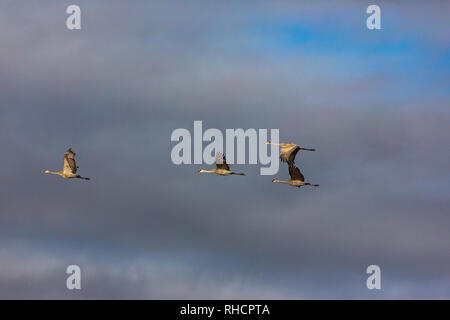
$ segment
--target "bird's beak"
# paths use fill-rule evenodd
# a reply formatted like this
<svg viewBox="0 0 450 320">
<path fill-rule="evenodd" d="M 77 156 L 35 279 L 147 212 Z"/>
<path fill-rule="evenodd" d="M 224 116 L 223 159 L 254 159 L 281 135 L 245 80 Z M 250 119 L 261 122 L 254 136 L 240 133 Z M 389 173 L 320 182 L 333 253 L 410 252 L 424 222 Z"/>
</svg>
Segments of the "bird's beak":
<svg viewBox="0 0 450 320">
<path fill-rule="evenodd" d="M 265 142 L 266 145 L 271 143 L 269 142 Z"/>
</svg>

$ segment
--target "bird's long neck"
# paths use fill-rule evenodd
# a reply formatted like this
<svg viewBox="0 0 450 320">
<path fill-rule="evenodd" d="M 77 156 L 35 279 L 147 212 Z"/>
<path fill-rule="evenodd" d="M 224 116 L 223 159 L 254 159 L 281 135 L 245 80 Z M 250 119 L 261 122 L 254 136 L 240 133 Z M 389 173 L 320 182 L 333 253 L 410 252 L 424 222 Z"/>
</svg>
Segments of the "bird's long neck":
<svg viewBox="0 0 450 320">
<path fill-rule="evenodd" d="M 280 144 L 279 143 L 267 142 L 265 143 L 268 144 L 272 144 L 273 145 L 280 146 Z"/>
<path fill-rule="evenodd" d="M 215 173 L 215 171 L 213 170 L 204 170 L 202 169 L 198 172 L 203 173 Z"/>
<path fill-rule="evenodd" d="M 288 181 L 279 180 L 277 179 L 273 179 L 272 182 L 281 183 L 289 184 Z"/>
<path fill-rule="evenodd" d="M 45 170 L 44 173 L 48 174 L 57 175 L 61 176 L 61 172 L 56 172 L 48 170 Z"/>
</svg>

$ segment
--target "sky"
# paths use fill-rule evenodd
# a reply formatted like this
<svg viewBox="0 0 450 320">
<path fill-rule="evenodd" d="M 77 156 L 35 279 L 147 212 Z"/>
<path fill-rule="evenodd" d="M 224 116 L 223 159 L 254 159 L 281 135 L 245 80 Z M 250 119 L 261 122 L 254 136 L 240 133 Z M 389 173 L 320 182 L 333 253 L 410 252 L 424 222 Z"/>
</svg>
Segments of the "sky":
<svg viewBox="0 0 450 320">
<path fill-rule="evenodd" d="M 0 0 L 0 299 L 450 299 L 450 150 L 448 146 L 450 111 L 450 36 L 448 29 L 449 1 L 375 1 L 381 8 L 381 30 L 366 29 L 366 7 L 375 2 L 357 1 L 86 1 L 44 1 Z M 180 127 L 192 131 L 194 120 L 202 120 L 204 129 L 255 128 L 280 129 L 280 140 L 315 148 L 317 152 L 299 153 L 296 161 L 308 181 L 320 184 L 319 188 L 296 188 L 271 182 L 272 178 L 288 179 L 287 165 L 282 164 L 276 176 L 260 176 L 259 165 L 233 165 L 233 169 L 247 176 L 222 177 L 195 173 L 209 165 L 173 165 L 171 133 Z M 92 181 L 68 180 L 41 174 L 42 169 L 60 170 L 62 154 L 70 147 L 76 152 L 80 175 L 91 177 Z M 81 7 L 81 30 L 66 29 L 66 8 L 73 3 Z M 73 264 L 81 266 L 81 290 L 66 289 L 66 267 Z M 366 267 L 377 264 L 381 270 L 381 290 L 366 289 Z"/>
</svg>

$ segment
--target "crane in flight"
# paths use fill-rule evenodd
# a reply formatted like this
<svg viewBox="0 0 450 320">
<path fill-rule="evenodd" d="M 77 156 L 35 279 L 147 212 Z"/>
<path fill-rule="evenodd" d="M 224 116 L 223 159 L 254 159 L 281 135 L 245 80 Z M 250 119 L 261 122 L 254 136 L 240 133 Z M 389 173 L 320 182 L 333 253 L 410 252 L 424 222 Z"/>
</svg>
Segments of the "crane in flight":
<svg viewBox="0 0 450 320">
<path fill-rule="evenodd" d="M 244 176 L 246 174 L 242 173 L 238 173 L 231 171 L 229 165 L 227 164 L 225 155 L 221 154 L 222 153 L 217 153 L 216 156 L 216 168 L 215 168 L 211 170 L 204 170 L 202 169 L 197 172 L 200 173 L 214 173 L 218 175 L 224 176 L 231 175 L 240 175 Z"/>
<path fill-rule="evenodd" d="M 45 170 L 41 173 L 49 174 L 58 175 L 63 178 L 68 179 L 76 178 L 84 180 L 90 180 L 90 178 L 83 177 L 77 174 L 77 172 L 78 166 L 76 165 L 75 158 L 75 154 L 70 147 L 64 154 L 63 157 L 63 169 L 60 171 L 56 172 L 48 170 Z"/>
<path fill-rule="evenodd" d="M 280 148 L 280 160 L 289 164 L 294 164 L 294 160 L 299 150 L 316 151 L 315 149 L 309 148 L 305 148 L 292 143 L 277 143 L 267 142 L 264 144 L 269 144 L 278 145 Z"/>
<path fill-rule="evenodd" d="M 312 186 L 316 187 L 320 186 L 317 184 L 313 184 L 304 181 L 305 179 L 299 168 L 297 167 L 293 164 L 289 164 L 289 172 L 290 178 L 291 179 L 282 181 L 284 180 L 273 179 L 271 182 L 288 184 L 295 187 L 308 186 Z"/>
</svg>

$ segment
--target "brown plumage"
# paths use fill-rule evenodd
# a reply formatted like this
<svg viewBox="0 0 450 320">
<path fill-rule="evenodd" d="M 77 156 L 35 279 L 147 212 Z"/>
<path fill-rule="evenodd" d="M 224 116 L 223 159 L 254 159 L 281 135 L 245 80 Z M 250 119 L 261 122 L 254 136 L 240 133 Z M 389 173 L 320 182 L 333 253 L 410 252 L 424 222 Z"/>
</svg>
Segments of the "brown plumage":
<svg viewBox="0 0 450 320">
<path fill-rule="evenodd" d="M 229 175 L 240 175 L 244 176 L 246 174 L 242 173 L 238 173 L 231 171 L 229 165 L 227 164 L 225 155 L 221 154 L 222 153 L 217 153 L 216 156 L 216 168 L 211 170 L 204 170 L 202 169 L 197 172 L 200 173 L 213 173 L 224 176 Z"/>
<path fill-rule="evenodd" d="M 83 177 L 77 174 L 77 171 L 78 167 L 75 160 L 75 154 L 70 147 L 64 154 L 63 157 L 63 169 L 60 171 L 56 172 L 48 170 L 44 170 L 43 173 L 50 174 L 58 175 L 66 179 L 76 178 L 86 180 L 90 180 L 90 178 Z"/>
<path fill-rule="evenodd" d="M 315 149 L 301 147 L 295 144 L 291 143 L 281 143 L 277 144 L 275 143 L 267 142 L 264 144 L 272 144 L 280 146 L 280 160 L 289 164 L 294 164 L 295 157 L 299 150 L 316 151 Z"/>
<path fill-rule="evenodd" d="M 284 180 L 273 179 L 272 182 L 288 184 L 295 187 L 299 187 L 307 185 L 317 187 L 320 185 L 316 184 L 312 184 L 308 182 L 305 182 L 304 179 L 305 179 L 299 168 L 297 167 L 293 164 L 289 164 L 288 169 L 289 167 L 289 171 L 290 179 L 288 180 L 282 181 Z"/>
</svg>

